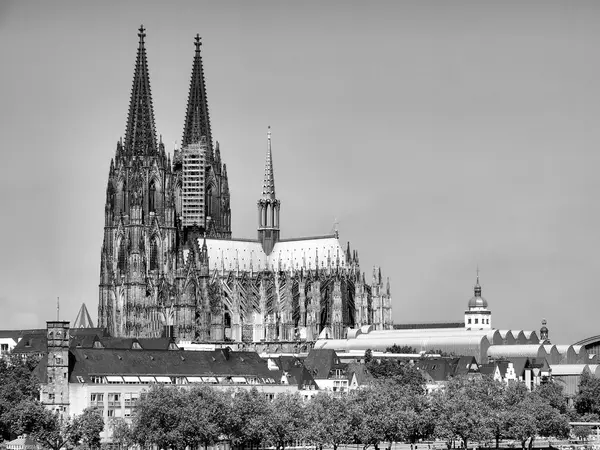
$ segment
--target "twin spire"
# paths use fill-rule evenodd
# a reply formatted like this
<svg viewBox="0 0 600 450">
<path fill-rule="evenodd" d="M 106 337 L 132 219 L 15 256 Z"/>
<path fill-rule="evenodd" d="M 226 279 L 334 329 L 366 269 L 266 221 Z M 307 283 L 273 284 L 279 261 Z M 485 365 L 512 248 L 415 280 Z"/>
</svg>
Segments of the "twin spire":
<svg viewBox="0 0 600 450">
<path fill-rule="evenodd" d="M 151 155 L 156 154 L 158 149 L 147 59 L 144 41 L 146 35 L 143 25 L 138 30 L 139 42 L 125 135 L 124 149 L 126 153 L 136 155 Z M 182 146 L 186 146 L 192 143 L 199 143 L 202 136 L 206 137 L 209 148 L 212 154 L 212 140 L 202 61 L 200 52 L 201 42 L 200 35 L 195 35 L 195 52 L 183 135 Z"/>
</svg>

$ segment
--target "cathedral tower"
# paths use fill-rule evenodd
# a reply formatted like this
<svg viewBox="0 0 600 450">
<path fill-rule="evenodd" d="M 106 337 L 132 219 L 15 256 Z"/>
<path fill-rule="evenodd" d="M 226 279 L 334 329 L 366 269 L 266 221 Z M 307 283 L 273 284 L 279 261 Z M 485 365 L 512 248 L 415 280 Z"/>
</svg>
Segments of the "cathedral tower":
<svg viewBox="0 0 600 450">
<path fill-rule="evenodd" d="M 145 46 L 145 30 L 140 26 L 138 47 L 124 141 L 117 142 L 115 157 L 110 164 L 106 196 L 104 238 L 102 247 L 99 294 L 98 325 L 107 328 L 112 336 L 146 336 L 151 337 L 160 335 L 162 327 L 157 308 L 156 297 L 151 295 L 152 287 L 159 279 L 167 277 L 175 265 L 176 224 L 171 165 L 161 140 L 157 140 L 147 58 Z"/>
<path fill-rule="evenodd" d="M 231 221 L 230 198 L 227 176 L 226 165 L 222 163 L 218 142 L 213 146 L 201 51 L 201 40 L 198 34 L 195 39 L 195 50 L 181 148 L 175 150 L 173 165 L 175 180 L 175 190 L 177 213 L 185 230 L 197 225 L 201 233 L 207 232 L 208 237 L 231 238 Z"/>
<path fill-rule="evenodd" d="M 269 126 L 267 136 L 267 150 L 265 166 L 265 171 L 261 198 L 258 202 L 258 213 L 259 217 L 258 238 L 262 245 L 264 251 L 268 256 L 275 245 L 279 240 L 280 236 L 279 220 L 280 204 L 279 200 L 276 198 L 272 158 L 271 141 L 271 132 Z"/>
</svg>

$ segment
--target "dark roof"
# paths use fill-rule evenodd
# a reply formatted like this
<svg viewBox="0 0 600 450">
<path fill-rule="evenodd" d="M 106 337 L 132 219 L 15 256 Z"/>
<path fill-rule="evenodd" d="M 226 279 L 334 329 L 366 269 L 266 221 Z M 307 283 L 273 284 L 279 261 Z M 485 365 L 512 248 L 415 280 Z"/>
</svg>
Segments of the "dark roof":
<svg viewBox="0 0 600 450">
<path fill-rule="evenodd" d="M 317 387 L 317 385 L 313 377 L 307 369 L 302 365 L 298 366 L 294 366 L 287 370 L 286 371 L 288 375 L 288 381 L 290 385 L 296 385 L 300 388 L 306 388 L 311 385 Z"/>
<path fill-rule="evenodd" d="M 479 366 L 479 370 L 482 375 L 494 375 L 495 371 L 495 367 L 496 367 L 494 363 L 486 363 Z"/>
<path fill-rule="evenodd" d="M 272 358 L 272 361 L 278 366 L 280 370 L 285 371 L 290 371 L 296 367 L 304 367 L 303 361 L 301 359 L 294 356 L 280 355 L 280 356 Z"/>
<path fill-rule="evenodd" d="M 424 329 L 447 328 L 464 328 L 466 323 L 462 322 L 450 322 L 428 323 L 412 323 L 394 324 L 393 327 L 395 329 Z"/>
<path fill-rule="evenodd" d="M 473 373 L 478 371 L 478 366 L 476 358 L 472 356 L 463 356 L 454 358 L 452 363 L 454 367 L 454 375 L 464 375 L 469 373 Z M 473 366 L 476 368 L 474 370 Z"/>
<path fill-rule="evenodd" d="M 348 364 L 348 379 L 351 383 L 353 375 L 356 375 L 356 378 L 359 385 L 363 385 L 373 380 L 372 376 L 367 369 L 365 364 L 354 362 Z"/>
<path fill-rule="evenodd" d="M 47 344 L 46 329 L 40 330 L 32 330 L 29 332 L 22 335 L 20 340 L 11 352 L 15 353 L 47 353 Z"/>
<path fill-rule="evenodd" d="M 452 360 L 451 358 L 429 358 L 425 359 L 421 359 L 414 362 L 417 368 L 425 372 L 435 381 L 443 381 L 447 380 L 450 376 L 454 375 L 454 370 L 451 364 Z"/>
<path fill-rule="evenodd" d="M 45 334 L 46 330 L 44 329 L 26 329 L 24 330 L 0 330 L 0 338 L 11 338 L 16 341 L 24 336 L 28 334 L 43 333 Z"/>
<path fill-rule="evenodd" d="M 240 352 L 228 351 L 224 349 L 212 351 L 181 351 L 102 349 L 84 349 L 72 348 L 73 368 L 70 377 L 70 382 L 77 382 L 77 376 L 83 377 L 84 381 L 89 381 L 89 375 L 131 375 L 200 376 L 254 376 L 265 378 L 280 379 L 280 375 L 268 369 L 267 362 L 254 352 Z"/>
<path fill-rule="evenodd" d="M 305 366 L 313 375 L 317 379 L 325 379 L 329 378 L 330 372 L 334 369 L 338 368 L 343 369 L 347 367 L 347 364 L 341 364 L 336 352 L 331 349 L 311 349 L 304 361 Z"/>
</svg>

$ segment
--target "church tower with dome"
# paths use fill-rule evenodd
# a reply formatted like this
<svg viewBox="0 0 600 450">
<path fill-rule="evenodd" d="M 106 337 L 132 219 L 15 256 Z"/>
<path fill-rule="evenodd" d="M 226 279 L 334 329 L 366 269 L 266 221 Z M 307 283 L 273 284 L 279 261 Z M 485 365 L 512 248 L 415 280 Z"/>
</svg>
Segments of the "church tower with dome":
<svg viewBox="0 0 600 450">
<path fill-rule="evenodd" d="M 468 301 L 468 308 L 465 312 L 465 329 L 492 329 L 491 318 L 491 312 L 488 308 L 488 303 L 486 299 L 482 297 L 482 290 L 479 279 L 479 271 L 478 269 L 476 283 L 474 289 L 474 296 Z"/>
<path fill-rule="evenodd" d="M 199 36 L 195 39 L 195 50 L 181 148 L 174 150 L 172 160 L 156 132 L 145 43 L 146 32 L 141 26 L 125 138 L 118 142 L 115 156 L 110 165 L 106 195 L 104 234 L 100 262 L 98 325 L 116 337 L 158 337 L 164 334 L 187 341 L 257 343 L 314 341 L 322 334 L 335 338 L 345 338 L 349 329 L 370 325 L 379 330 L 392 328 L 390 282 L 385 283 L 380 269 L 373 271 L 373 278 L 369 283 L 360 268 L 358 252 L 340 244 L 338 233 L 306 238 L 281 238 L 280 205 L 275 190 L 270 128 L 268 133 L 264 180 L 258 206 L 257 239 L 232 239 L 229 181 L 218 142 L 213 144 Z"/>
</svg>

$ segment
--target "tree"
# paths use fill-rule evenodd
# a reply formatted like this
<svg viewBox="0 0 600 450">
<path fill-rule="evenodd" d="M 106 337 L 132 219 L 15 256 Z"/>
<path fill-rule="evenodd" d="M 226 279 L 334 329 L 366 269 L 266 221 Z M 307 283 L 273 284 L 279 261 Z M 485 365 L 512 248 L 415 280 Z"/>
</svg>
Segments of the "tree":
<svg viewBox="0 0 600 450">
<path fill-rule="evenodd" d="M 104 428 L 104 422 L 101 410 L 94 408 L 86 408 L 82 413 L 82 414 L 74 418 L 70 433 L 70 442 L 76 446 L 83 443 L 90 449 L 99 448 L 101 439 L 100 434 Z"/>
<path fill-rule="evenodd" d="M 270 405 L 271 409 L 270 415 L 271 419 L 267 425 L 267 441 L 276 447 L 276 450 L 284 449 L 286 442 L 295 441 L 301 439 L 308 426 L 305 416 L 305 412 L 303 402 L 298 394 L 283 393 L 276 396 Z M 329 420 L 325 416 L 319 420 Z"/>
<path fill-rule="evenodd" d="M 186 397 L 178 388 L 155 385 L 138 399 L 136 406 L 136 412 L 133 419 L 132 434 L 133 441 L 143 447 L 153 444 L 161 448 L 168 448 L 177 449 L 184 448 L 184 438 L 181 433 L 180 423 L 182 418 L 182 413 L 185 409 Z"/>
<path fill-rule="evenodd" d="M 120 449 L 125 448 L 126 449 L 134 443 L 131 426 L 121 417 L 112 417 L 109 423 L 109 426 L 112 431 L 112 438 L 114 442 L 118 444 Z"/>
<path fill-rule="evenodd" d="M 395 344 L 390 347 L 386 348 L 386 352 L 388 353 L 407 354 L 418 354 L 417 350 L 410 346 L 400 346 L 396 344 Z"/>
<path fill-rule="evenodd" d="M 184 443 L 192 448 L 202 445 L 206 448 L 208 446 L 216 443 L 223 432 L 225 422 L 230 407 L 229 402 L 223 393 L 206 386 L 199 386 L 191 389 L 187 396 L 187 400 L 181 412 L 181 419 L 179 425 L 180 434 Z"/>
<path fill-rule="evenodd" d="M 491 436 L 490 429 L 486 423 L 489 409 L 486 399 L 480 396 L 483 389 L 481 385 L 483 382 L 481 378 L 462 376 L 449 380 L 444 390 L 436 393 L 434 398 L 435 424 L 435 437 L 445 440 L 450 448 L 451 442 L 458 438 L 462 441 L 463 446 L 467 449 L 469 441 L 486 439 Z"/>
<path fill-rule="evenodd" d="M 257 447 L 267 438 L 267 425 L 271 419 L 271 409 L 267 400 L 263 394 L 258 392 L 255 387 L 250 390 L 239 390 L 235 392 L 230 413 L 227 421 L 226 430 L 234 445 L 242 447 Z"/>
<path fill-rule="evenodd" d="M 600 414 L 600 379 L 591 376 L 588 372 L 584 372 L 580 377 L 579 390 L 578 394 L 574 398 L 574 405 L 576 410 L 580 415 L 593 413 L 594 414 Z"/>
<path fill-rule="evenodd" d="M 508 436 L 512 437 L 519 440 L 524 450 L 529 439 L 528 448 L 531 449 L 536 436 L 547 437 L 567 437 L 569 432 L 568 416 L 552 405 L 552 402 L 556 404 L 557 400 L 550 396 L 545 392 L 536 389 L 535 391 L 527 393 L 521 401 L 513 405 L 508 410 Z M 559 401 L 557 406 L 561 406 Z"/>
<path fill-rule="evenodd" d="M 587 441 L 588 438 L 591 433 L 592 429 L 592 427 L 588 426 L 575 426 L 573 429 L 573 433 L 577 438 L 578 439 L 582 441 Z"/>
<path fill-rule="evenodd" d="M 24 359 L 15 355 L 9 355 L 8 357 L 0 358 L 0 439 L 10 439 L 18 434 L 14 428 L 14 412 L 15 408 L 20 408 L 19 405 L 22 401 L 27 403 L 39 399 L 39 381 L 34 371 L 40 360 L 36 358 L 30 358 Z"/>
<path fill-rule="evenodd" d="M 336 450 L 340 444 L 351 443 L 353 439 L 353 409 L 352 398 L 348 395 L 338 397 L 330 395 L 324 392 L 321 392 L 312 398 L 306 409 L 306 421 L 307 425 L 305 429 L 304 439 L 320 447 L 324 445 L 331 446 Z"/>
<path fill-rule="evenodd" d="M 59 450 L 64 447 L 72 446 L 72 441 L 73 421 L 67 417 L 63 417 L 57 412 L 51 411 L 47 409 L 38 401 L 22 401 L 15 409 L 12 413 L 14 431 L 18 434 L 28 434 L 44 446 L 52 450 Z"/>
</svg>

